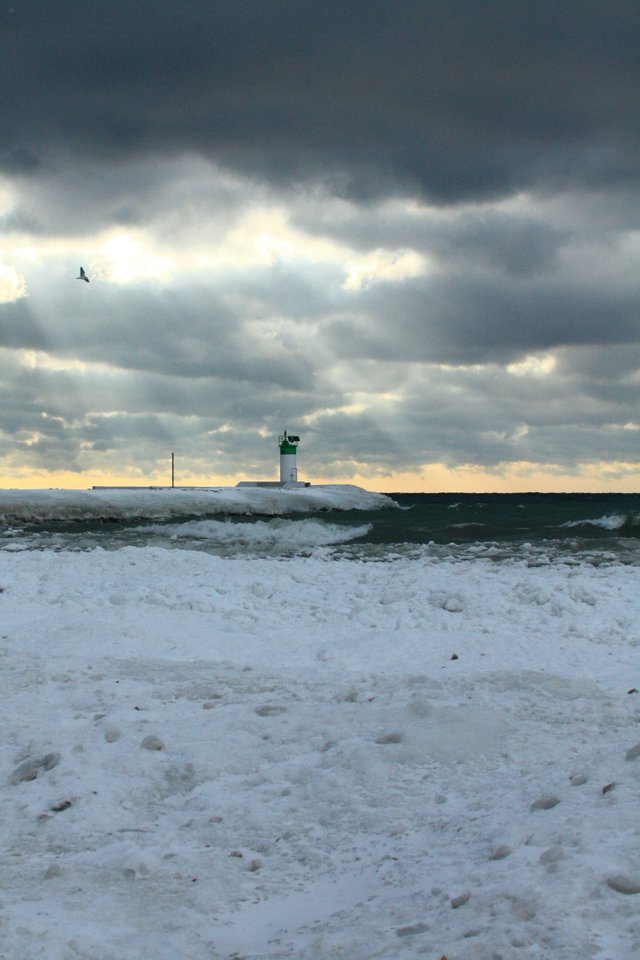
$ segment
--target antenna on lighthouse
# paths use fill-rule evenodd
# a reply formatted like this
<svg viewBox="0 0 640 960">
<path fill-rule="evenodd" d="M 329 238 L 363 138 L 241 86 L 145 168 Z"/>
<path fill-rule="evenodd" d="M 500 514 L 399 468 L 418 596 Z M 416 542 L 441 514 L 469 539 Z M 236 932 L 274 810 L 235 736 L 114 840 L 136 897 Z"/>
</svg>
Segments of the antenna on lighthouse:
<svg viewBox="0 0 640 960">
<path fill-rule="evenodd" d="M 297 482 L 297 470 L 296 459 L 297 447 L 300 441 L 300 437 L 296 435 L 288 435 L 286 429 L 279 438 L 280 456 L 280 483 L 283 484 Z"/>
</svg>

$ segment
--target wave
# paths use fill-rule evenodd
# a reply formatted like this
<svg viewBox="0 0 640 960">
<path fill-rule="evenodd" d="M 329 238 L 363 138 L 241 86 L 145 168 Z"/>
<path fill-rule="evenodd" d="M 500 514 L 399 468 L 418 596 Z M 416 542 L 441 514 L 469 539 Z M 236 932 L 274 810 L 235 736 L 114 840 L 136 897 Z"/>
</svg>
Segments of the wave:
<svg viewBox="0 0 640 960">
<path fill-rule="evenodd" d="M 281 548 L 297 550 L 303 548 L 327 546 L 349 542 L 367 535 L 372 529 L 371 523 L 355 527 L 326 523 L 315 519 L 295 520 L 279 518 L 268 521 L 240 522 L 213 520 L 192 521 L 179 524 L 167 524 L 147 525 L 131 529 L 131 535 L 155 535 L 177 544 L 181 541 L 201 541 L 226 546 L 244 546 Z"/>
<path fill-rule="evenodd" d="M 569 521 L 559 525 L 560 528 L 572 528 L 586 526 L 592 526 L 612 531 L 621 529 L 627 526 L 633 526 L 637 525 L 637 518 L 616 514 L 593 519 L 584 519 L 576 521 Z"/>
</svg>

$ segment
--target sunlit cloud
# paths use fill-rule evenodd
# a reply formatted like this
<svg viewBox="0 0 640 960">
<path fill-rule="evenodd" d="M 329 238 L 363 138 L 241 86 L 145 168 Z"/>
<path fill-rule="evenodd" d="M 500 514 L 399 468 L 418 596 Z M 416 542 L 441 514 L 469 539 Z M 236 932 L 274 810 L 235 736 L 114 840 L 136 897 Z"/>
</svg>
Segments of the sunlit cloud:
<svg viewBox="0 0 640 960">
<path fill-rule="evenodd" d="M 506 369 L 509 374 L 516 376 L 527 376 L 542 377 L 550 375 L 556 367 L 557 361 L 555 357 L 551 354 L 547 354 L 542 356 L 532 355 L 527 356 L 521 361 L 507 365 Z"/>
<path fill-rule="evenodd" d="M 388 250 L 378 249 L 363 257 L 347 262 L 344 268 L 346 276 L 343 285 L 344 289 L 357 291 L 379 282 L 398 282 L 413 277 L 421 276 L 427 272 L 428 264 L 424 256 L 412 250 Z"/>
<path fill-rule="evenodd" d="M 151 279 L 161 283 L 169 281 L 173 277 L 174 268 L 169 256 L 159 254 L 153 250 L 152 246 L 142 233 L 127 232 L 120 230 L 107 238 L 99 244 L 99 250 L 95 258 L 90 259 L 90 270 L 98 278 L 120 284 Z"/>
<path fill-rule="evenodd" d="M 0 303 L 7 303 L 16 301 L 27 295 L 27 287 L 25 279 L 19 271 L 12 267 L 4 263 L 0 263 Z"/>
<path fill-rule="evenodd" d="M 44 351 L 22 350 L 14 352 L 15 357 L 24 368 L 34 370 L 38 369 L 59 372 L 67 371 L 81 373 L 105 374 L 112 369 L 105 363 L 83 361 L 75 358 L 55 356 Z"/>
<path fill-rule="evenodd" d="M 280 207 L 253 207 L 246 211 L 228 231 L 220 243 L 211 249 L 210 253 L 218 263 L 231 267 L 244 268 L 250 266 L 270 267 L 280 262 L 300 262 L 338 264 L 351 254 L 350 249 L 321 236 L 307 233 L 292 226 L 287 211 Z"/>
<path fill-rule="evenodd" d="M 207 239 L 198 228 L 191 235 L 186 225 L 175 242 L 164 234 L 160 244 L 152 221 L 146 230 L 118 230 L 100 238 L 94 244 L 95 252 L 89 262 L 95 277 L 117 283 L 128 283 L 147 278 L 165 284 L 179 275 L 202 273 L 211 276 L 232 270 L 269 269 L 278 264 L 326 264 L 340 268 L 353 253 L 353 249 L 324 237 L 305 232 L 292 226 L 287 211 L 281 207 L 250 206 L 237 216 L 229 214 L 225 232 L 218 231 Z M 392 263 L 380 263 L 376 269 L 382 277 L 386 269 L 390 279 L 401 274 L 410 275 L 417 272 L 416 255 L 405 254 Z"/>
</svg>

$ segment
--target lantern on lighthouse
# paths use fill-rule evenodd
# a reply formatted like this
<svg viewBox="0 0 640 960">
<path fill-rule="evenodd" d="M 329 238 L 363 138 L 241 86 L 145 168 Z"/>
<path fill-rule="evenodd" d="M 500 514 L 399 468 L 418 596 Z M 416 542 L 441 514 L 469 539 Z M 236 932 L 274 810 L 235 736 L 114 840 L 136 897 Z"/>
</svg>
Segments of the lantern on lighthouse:
<svg viewBox="0 0 640 960">
<path fill-rule="evenodd" d="M 296 458 L 297 446 L 300 441 L 300 436 L 288 435 L 285 429 L 279 438 L 280 456 L 280 484 L 297 483 L 297 471 Z"/>
</svg>

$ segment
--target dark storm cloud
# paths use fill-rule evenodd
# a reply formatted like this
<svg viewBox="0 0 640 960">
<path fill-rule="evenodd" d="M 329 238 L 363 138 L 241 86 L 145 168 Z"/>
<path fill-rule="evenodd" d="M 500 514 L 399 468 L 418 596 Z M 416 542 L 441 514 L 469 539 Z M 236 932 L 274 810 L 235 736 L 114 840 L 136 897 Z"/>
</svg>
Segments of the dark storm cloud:
<svg viewBox="0 0 640 960">
<path fill-rule="evenodd" d="M 582 378 L 584 384 L 596 386 L 603 383 L 621 384 L 630 383 L 640 384 L 640 377 L 636 374 L 640 369 L 640 345 L 637 341 L 635 344 L 613 347 L 607 350 L 590 349 L 561 353 L 559 357 L 559 369 L 567 375 Z"/>
<path fill-rule="evenodd" d="M 381 284 L 362 295 L 361 316 L 336 318 L 330 332 L 336 352 L 353 357 L 470 365 L 497 361 L 509 363 L 527 354 L 566 345 L 635 343 L 640 333 L 637 286 L 619 290 L 569 281 L 515 282 L 508 278 L 451 273 L 433 278 L 421 278 L 405 282 L 400 291 Z"/>
<path fill-rule="evenodd" d="M 361 198 L 409 188 L 441 201 L 497 196 L 533 186 L 554 189 L 566 184 L 626 185 L 638 179 L 640 76 L 637 69 L 640 11 L 635 2 L 554 1 L 398 0 L 302 0 L 190 2 L 181 6 L 164 2 L 112 3 L 26 2 L 2 9 L 2 143 L 0 163 L 8 170 L 35 177 L 70 153 L 90 166 L 98 158 L 118 159 L 193 151 L 276 183 L 323 178 L 337 191 Z"/>
<path fill-rule="evenodd" d="M 28 176 L 39 170 L 42 166 L 40 161 L 34 153 L 22 147 L 18 147 L 3 154 L 1 162 L 2 168 L 6 173 L 21 176 Z"/>
<path fill-rule="evenodd" d="M 364 251 L 377 247 L 410 248 L 436 258 L 440 261 L 473 267 L 485 267 L 501 269 L 514 276 L 530 276 L 554 269 L 561 249 L 570 239 L 569 232 L 534 216 L 516 212 L 507 213 L 489 209 L 481 210 L 448 211 L 446 217 L 430 217 L 403 209 L 389 210 L 385 204 L 351 208 L 348 216 L 341 210 L 341 215 L 328 203 L 294 211 L 294 223 L 303 229 L 320 232 L 333 239 Z"/>
</svg>

